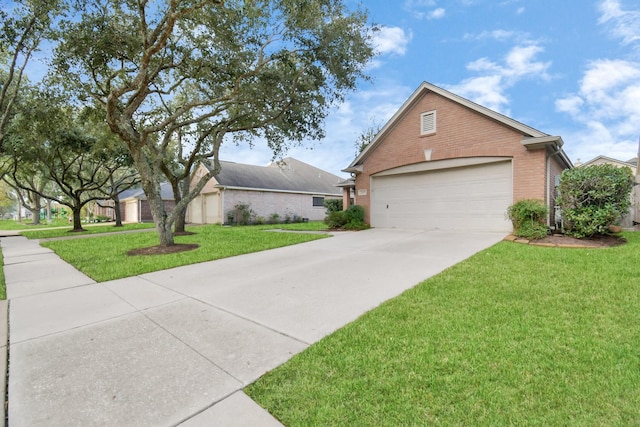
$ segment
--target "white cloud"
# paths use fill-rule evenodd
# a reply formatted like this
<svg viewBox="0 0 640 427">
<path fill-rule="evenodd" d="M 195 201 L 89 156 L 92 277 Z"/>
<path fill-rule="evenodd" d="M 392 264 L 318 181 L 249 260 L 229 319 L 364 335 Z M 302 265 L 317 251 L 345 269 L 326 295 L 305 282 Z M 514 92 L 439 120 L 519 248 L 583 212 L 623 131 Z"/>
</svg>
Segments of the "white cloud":
<svg viewBox="0 0 640 427">
<path fill-rule="evenodd" d="M 623 160 L 627 160 L 637 152 L 640 127 L 640 63 L 622 60 L 601 59 L 589 63 L 580 82 L 578 93 L 568 95 L 556 101 L 556 110 L 569 114 L 572 119 L 583 126 L 582 130 L 571 135 L 571 145 L 583 161 L 602 154 Z M 565 142 L 570 140 L 565 137 Z"/>
<path fill-rule="evenodd" d="M 506 114 L 505 108 L 509 101 L 504 92 L 504 85 L 503 78 L 498 74 L 469 78 L 456 85 L 450 86 L 446 86 L 447 89 L 461 96 L 469 99 L 481 105 L 496 111 L 500 111 Z"/>
<path fill-rule="evenodd" d="M 599 9 L 602 14 L 598 23 L 608 25 L 611 30 L 613 35 L 621 39 L 623 45 L 628 45 L 640 41 L 640 25 L 637 24 L 640 22 L 640 10 L 623 10 L 620 0 L 604 0 L 599 4 Z"/>
<path fill-rule="evenodd" d="M 427 14 L 427 19 L 431 20 L 434 19 L 440 19 L 444 17 L 446 12 L 444 8 L 437 8 Z"/>
<path fill-rule="evenodd" d="M 509 101 L 505 91 L 522 79 L 532 77 L 546 79 L 550 78 L 547 72 L 552 62 L 544 62 L 536 60 L 537 55 L 545 50 L 540 45 L 528 44 L 521 46 L 515 46 L 510 50 L 501 62 L 496 62 L 486 58 L 481 58 L 466 65 L 468 70 L 478 72 L 480 76 L 466 79 L 459 84 L 446 87 L 451 91 L 489 108 L 509 115 L 508 105 Z"/>
<path fill-rule="evenodd" d="M 412 40 L 412 36 L 411 32 L 405 32 L 404 28 L 396 27 L 380 27 L 378 31 L 373 36 L 373 42 L 374 48 L 378 54 L 384 55 L 385 54 L 393 54 L 404 55 L 406 52 L 408 43 Z"/>
</svg>

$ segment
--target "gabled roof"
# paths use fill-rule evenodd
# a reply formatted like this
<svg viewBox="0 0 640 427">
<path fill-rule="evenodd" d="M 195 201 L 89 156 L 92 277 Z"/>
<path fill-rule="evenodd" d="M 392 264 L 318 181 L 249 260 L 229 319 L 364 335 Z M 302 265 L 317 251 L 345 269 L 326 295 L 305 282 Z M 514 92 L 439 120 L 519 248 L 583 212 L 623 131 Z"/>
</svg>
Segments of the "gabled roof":
<svg viewBox="0 0 640 427">
<path fill-rule="evenodd" d="M 122 200 L 134 198 L 140 200 L 147 200 L 146 194 L 142 188 L 136 188 L 132 189 L 126 190 L 119 194 L 119 199 Z M 170 183 L 166 182 L 162 182 L 160 186 L 161 190 L 161 196 L 162 200 L 174 200 L 174 195 Z"/>
<path fill-rule="evenodd" d="M 414 105 L 426 92 L 432 92 L 477 112 L 519 132 L 523 135 L 523 139 L 522 144 L 529 149 L 536 149 L 548 146 L 558 149 L 562 158 L 568 166 L 572 166 L 571 162 L 561 148 L 563 143 L 562 139 L 558 136 L 552 136 L 535 129 L 506 116 L 475 103 L 467 99 L 432 84 L 424 81 L 403 104 L 400 108 L 385 125 L 368 145 L 344 171 L 347 172 L 356 172 L 360 164 L 373 152 L 384 136 Z"/>
<path fill-rule="evenodd" d="M 220 161 L 221 171 L 214 177 L 217 182 L 216 187 L 231 189 L 261 190 L 268 191 L 332 195 L 340 195 L 341 191 L 336 186 L 343 178 L 320 169 L 298 160 L 290 157 L 277 162 L 273 162 L 266 166 L 258 166 L 225 161 Z M 203 165 L 211 171 L 214 167 L 212 161 L 204 161 Z"/>
<path fill-rule="evenodd" d="M 602 155 L 600 155 L 580 165 L 583 166 L 588 166 L 595 163 L 599 161 L 612 164 L 618 164 L 622 166 L 627 166 L 635 168 L 637 165 L 637 158 L 634 158 L 627 161 L 620 160 L 609 157 Z"/>
</svg>

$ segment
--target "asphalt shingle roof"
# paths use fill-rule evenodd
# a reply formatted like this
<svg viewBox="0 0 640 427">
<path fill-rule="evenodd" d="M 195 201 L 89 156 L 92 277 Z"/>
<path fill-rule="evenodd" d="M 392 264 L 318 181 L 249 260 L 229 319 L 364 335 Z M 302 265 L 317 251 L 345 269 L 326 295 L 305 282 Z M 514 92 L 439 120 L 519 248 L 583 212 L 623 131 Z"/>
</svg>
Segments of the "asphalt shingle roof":
<svg viewBox="0 0 640 427">
<path fill-rule="evenodd" d="M 342 190 L 335 186 L 344 179 L 293 158 L 286 158 L 281 161 L 264 166 L 257 166 L 225 161 L 221 161 L 221 170 L 215 177 L 219 186 L 226 187 L 258 189 L 284 191 L 340 195 Z M 213 162 L 207 161 L 203 164 L 212 171 Z"/>
</svg>

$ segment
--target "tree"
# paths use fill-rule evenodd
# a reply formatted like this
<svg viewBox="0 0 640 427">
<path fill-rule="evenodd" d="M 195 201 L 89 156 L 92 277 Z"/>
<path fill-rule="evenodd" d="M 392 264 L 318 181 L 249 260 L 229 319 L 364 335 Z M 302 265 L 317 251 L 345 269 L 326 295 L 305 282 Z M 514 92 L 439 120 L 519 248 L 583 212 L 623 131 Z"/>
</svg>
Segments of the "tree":
<svg viewBox="0 0 640 427">
<path fill-rule="evenodd" d="M 373 53 L 365 13 L 359 10 L 350 12 L 340 0 L 307 0 L 304 5 L 288 0 L 225 1 L 217 0 L 164 1 L 96 0 L 85 3 L 75 19 L 65 22 L 61 42 L 56 51 L 56 73 L 78 89 L 79 98 L 92 97 L 105 106 L 107 123 L 128 147 L 150 205 L 161 245 L 174 245 L 171 227 L 180 213 L 220 169 L 218 154 L 222 143 L 231 139 L 239 143 L 264 139 L 276 157 L 291 145 L 306 139 L 321 139 L 324 135 L 322 125 L 330 107 L 354 89 Z M 160 195 L 160 184 L 170 168 L 167 161 L 172 143 L 179 142 L 186 161 L 177 173 L 187 175 L 199 160 L 210 157 L 215 167 L 181 196 L 173 211 L 167 213 Z"/>
<path fill-rule="evenodd" d="M 34 52 L 37 50 L 43 39 L 49 37 L 53 21 L 62 11 L 61 2 L 54 0 L 15 0 L 9 8 L 0 10 L 0 57 L 0 151 L 1 153 L 8 125 L 15 112 L 15 105 L 24 84 L 25 69 Z"/>
<path fill-rule="evenodd" d="M 73 231 L 82 231 L 81 214 L 82 208 L 91 202 L 107 198 L 116 197 L 119 192 L 137 183 L 137 174 L 130 168 L 131 160 L 119 140 L 115 141 L 104 120 L 91 108 L 87 107 L 78 111 L 62 104 L 58 98 L 40 93 L 34 95 L 14 119 L 7 135 L 7 155 L 11 160 L 10 182 L 18 190 L 68 206 L 73 214 Z"/>
<path fill-rule="evenodd" d="M 559 195 L 556 202 L 562 209 L 568 234 L 579 238 L 590 237 L 596 234 L 605 234 L 610 233 L 608 227 L 613 224 L 626 214 L 631 204 L 630 197 L 633 186 L 634 178 L 630 168 L 620 168 L 607 164 L 601 164 L 565 170 L 561 176 L 559 188 Z"/>
<path fill-rule="evenodd" d="M 357 138 L 355 142 L 356 153 L 356 157 L 371 143 L 383 127 L 380 123 L 376 124 L 373 124 L 362 132 Z"/>
</svg>

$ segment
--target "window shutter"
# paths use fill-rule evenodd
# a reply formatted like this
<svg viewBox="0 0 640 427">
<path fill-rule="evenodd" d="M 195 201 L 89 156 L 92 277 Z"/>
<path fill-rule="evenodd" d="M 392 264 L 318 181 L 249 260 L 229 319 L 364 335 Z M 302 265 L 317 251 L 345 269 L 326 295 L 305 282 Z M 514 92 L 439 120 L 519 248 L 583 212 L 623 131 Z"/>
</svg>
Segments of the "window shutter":
<svg viewBox="0 0 640 427">
<path fill-rule="evenodd" d="M 427 112 L 421 114 L 421 134 L 426 134 L 435 133 L 436 129 L 436 110 Z"/>
</svg>

